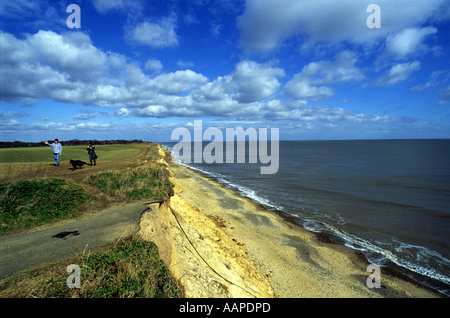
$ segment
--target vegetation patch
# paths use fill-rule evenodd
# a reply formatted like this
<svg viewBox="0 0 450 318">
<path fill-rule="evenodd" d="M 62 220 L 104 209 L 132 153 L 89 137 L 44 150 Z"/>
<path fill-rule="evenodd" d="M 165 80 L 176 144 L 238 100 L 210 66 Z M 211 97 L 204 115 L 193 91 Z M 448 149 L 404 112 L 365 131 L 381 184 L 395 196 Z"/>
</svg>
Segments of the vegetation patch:
<svg viewBox="0 0 450 318">
<path fill-rule="evenodd" d="M 90 200 L 91 196 L 87 193 L 79 186 L 69 181 L 55 178 L 48 179 L 38 179 L 0 184 L 0 233 L 9 230 L 27 228 L 52 222 L 63 219 L 74 217 L 83 205 Z"/>
<path fill-rule="evenodd" d="M 81 255 L 76 258 L 67 259 L 57 263 L 45 266 L 23 277 L 4 280 L 0 286 L 0 297 L 36 297 L 40 298 L 51 297 L 110 298 L 179 298 L 183 296 L 181 288 L 176 281 L 170 274 L 165 265 L 159 258 L 156 245 L 151 242 L 130 238 L 129 239 L 97 249 L 86 255 Z M 77 264 L 80 268 L 80 288 L 68 288 L 67 280 L 71 274 L 64 271 L 69 264 Z"/>
<path fill-rule="evenodd" d="M 167 200 L 173 193 L 173 186 L 168 179 L 167 172 L 163 170 L 146 167 L 139 167 L 137 168 L 128 168 L 123 170 L 109 171 L 91 175 L 88 179 L 88 183 L 97 187 L 109 195 L 118 198 L 122 198 L 132 200 L 148 199 L 163 200 Z"/>
<path fill-rule="evenodd" d="M 66 162 L 62 161 L 60 167 L 54 167 L 50 147 L 0 149 L 0 179 L 4 180 L 0 185 L 0 233 L 15 229 L 30 228 L 34 226 L 74 217 L 89 211 L 97 211 L 118 202 L 144 200 L 167 200 L 173 193 L 173 186 L 170 182 L 168 173 L 158 162 L 160 156 L 157 144 L 131 144 L 129 145 L 102 145 L 97 148 L 97 153 L 101 159 L 97 166 L 73 171 Z M 25 297 L 29 298 L 60 297 L 104 298 L 115 297 L 183 297 L 181 288 L 158 256 L 157 249 L 153 243 L 130 238 L 129 239 L 100 247 L 82 254 L 47 264 L 0 281 L 0 298 L 9 297 Z M 71 274 L 66 272 L 67 266 L 73 264 L 80 265 L 81 288 L 68 288 L 67 280 Z M 86 146 L 64 146 L 64 160 L 86 157 Z"/>
</svg>

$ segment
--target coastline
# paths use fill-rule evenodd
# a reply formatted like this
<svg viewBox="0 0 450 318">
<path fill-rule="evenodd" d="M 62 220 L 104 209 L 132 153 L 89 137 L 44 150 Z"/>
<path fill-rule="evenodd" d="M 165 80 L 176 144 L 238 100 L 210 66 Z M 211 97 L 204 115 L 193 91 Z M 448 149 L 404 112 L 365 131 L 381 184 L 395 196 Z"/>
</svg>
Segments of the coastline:
<svg viewBox="0 0 450 318">
<path fill-rule="evenodd" d="M 444 297 L 438 293 L 422 286 L 400 275 L 381 269 L 381 288 L 367 288 L 366 281 L 370 273 L 366 271 L 368 263 L 360 253 L 345 246 L 335 243 L 328 235 L 320 235 L 308 231 L 285 216 L 269 210 L 229 188 L 184 166 L 171 161 L 170 154 L 166 153 L 160 148 L 160 155 L 167 159 L 159 161 L 169 170 L 171 181 L 174 185 L 174 196 L 161 205 L 155 204 L 150 205 L 150 209 L 142 216 L 139 233 L 143 238 L 154 241 L 159 248 L 161 257 L 173 274 L 185 288 L 185 295 L 189 298 L 247 297 L 268 298 L 276 297 L 283 298 L 380 298 L 410 297 L 425 298 Z"/>
</svg>

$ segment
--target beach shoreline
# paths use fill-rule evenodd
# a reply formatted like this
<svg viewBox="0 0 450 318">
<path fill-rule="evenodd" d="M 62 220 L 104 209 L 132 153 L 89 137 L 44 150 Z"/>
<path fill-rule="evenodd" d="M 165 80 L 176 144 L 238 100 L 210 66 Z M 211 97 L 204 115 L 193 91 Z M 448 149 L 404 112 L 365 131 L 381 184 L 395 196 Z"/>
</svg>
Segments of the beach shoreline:
<svg viewBox="0 0 450 318">
<path fill-rule="evenodd" d="M 174 196 L 160 206 L 154 205 L 142 216 L 139 234 L 146 239 L 153 240 L 159 247 L 161 256 L 173 274 L 185 288 L 185 296 L 189 298 L 245 297 L 270 298 L 373 298 L 377 297 L 388 298 L 407 297 L 426 298 L 443 297 L 442 295 L 408 278 L 398 271 L 381 269 L 381 288 L 369 288 L 366 283 L 370 273 L 366 271 L 369 264 L 362 253 L 340 244 L 332 235 L 315 233 L 306 230 L 291 217 L 268 209 L 211 178 L 170 160 L 170 154 L 159 148 L 165 160 L 160 161 L 167 167 L 174 185 Z"/>
</svg>

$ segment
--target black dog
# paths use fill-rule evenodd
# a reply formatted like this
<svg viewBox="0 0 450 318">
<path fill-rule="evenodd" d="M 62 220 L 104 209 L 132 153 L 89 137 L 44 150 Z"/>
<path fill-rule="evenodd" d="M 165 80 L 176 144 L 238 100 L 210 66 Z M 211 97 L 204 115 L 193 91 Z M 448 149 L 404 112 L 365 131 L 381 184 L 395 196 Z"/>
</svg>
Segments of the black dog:
<svg viewBox="0 0 450 318">
<path fill-rule="evenodd" d="M 70 160 L 70 163 L 73 167 L 72 171 L 73 170 L 74 170 L 78 167 L 80 167 L 80 170 L 83 165 L 87 164 L 89 164 L 85 162 L 80 160 Z"/>
</svg>

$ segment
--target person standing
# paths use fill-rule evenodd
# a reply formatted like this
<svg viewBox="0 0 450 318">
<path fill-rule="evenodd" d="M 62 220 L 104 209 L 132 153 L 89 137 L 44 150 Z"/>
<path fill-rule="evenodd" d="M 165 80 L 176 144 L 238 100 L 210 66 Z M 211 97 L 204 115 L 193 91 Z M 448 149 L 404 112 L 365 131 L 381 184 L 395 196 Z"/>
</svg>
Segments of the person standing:
<svg viewBox="0 0 450 318">
<path fill-rule="evenodd" d="M 57 166 L 59 165 L 59 159 L 62 153 L 62 146 L 59 142 L 58 139 L 54 139 L 54 143 L 50 144 L 47 141 L 45 142 L 44 143 L 49 146 L 53 147 L 53 153 L 56 167 Z"/>
<path fill-rule="evenodd" d="M 90 164 L 92 167 L 92 163 L 93 161 L 95 166 L 96 164 L 96 160 L 98 157 L 95 152 L 95 146 L 94 146 L 92 141 L 91 141 L 88 146 L 87 149 L 89 156 Z"/>
</svg>

